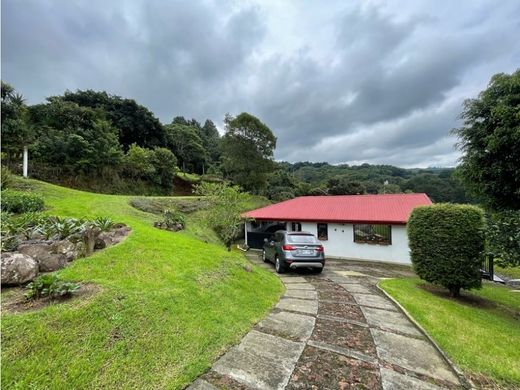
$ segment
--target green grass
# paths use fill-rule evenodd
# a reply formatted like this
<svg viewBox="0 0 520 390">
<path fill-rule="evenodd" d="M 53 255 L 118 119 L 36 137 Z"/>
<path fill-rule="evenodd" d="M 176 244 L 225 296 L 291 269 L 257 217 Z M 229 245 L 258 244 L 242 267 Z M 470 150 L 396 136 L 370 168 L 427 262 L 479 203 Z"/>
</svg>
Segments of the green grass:
<svg viewBox="0 0 520 390">
<path fill-rule="evenodd" d="M 197 239 L 196 229 L 209 234 L 204 226 L 194 224 L 188 231 L 176 233 L 155 229 L 151 224 L 158 217 L 131 207 L 128 196 L 102 195 L 72 190 L 40 182 L 30 181 L 35 190 L 43 195 L 50 214 L 77 217 L 107 216 L 132 227 L 132 233 L 123 243 L 96 253 L 91 257 L 77 260 L 59 273 L 64 279 L 96 284 L 101 290 L 89 298 L 78 298 L 35 311 L 18 314 L 2 314 L 2 385 L 6 388 L 76 388 L 137 388 L 141 389 L 182 388 L 207 369 L 218 355 L 244 335 L 254 323 L 261 319 L 278 299 L 283 288 L 275 276 L 257 267 L 250 273 L 244 267 L 246 261 L 241 254 L 226 251 L 224 247 Z"/>
<path fill-rule="evenodd" d="M 506 267 L 508 268 L 496 266 L 494 268 L 494 272 L 500 275 L 503 275 L 510 278 L 516 279 L 520 279 L 520 266 L 516 267 Z"/>
<path fill-rule="evenodd" d="M 482 375 L 493 380 L 515 386 L 520 385 L 520 317 L 520 293 L 513 293 L 509 288 L 486 282 L 482 289 L 464 293 L 461 300 L 452 299 L 442 295 L 436 294 L 419 287 L 425 282 L 413 279 L 393 279 L 380 282 L 381 287 L 403 305 L 406 309 L 426 330 L 457 364 L 474 377 Z"/>
</svg>

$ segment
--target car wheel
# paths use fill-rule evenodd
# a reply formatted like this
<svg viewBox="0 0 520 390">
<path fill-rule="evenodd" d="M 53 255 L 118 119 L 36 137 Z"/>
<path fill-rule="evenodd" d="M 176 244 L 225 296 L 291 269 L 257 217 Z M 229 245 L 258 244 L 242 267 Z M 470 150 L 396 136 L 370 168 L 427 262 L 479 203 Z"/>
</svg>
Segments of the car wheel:
<svg viewBox="0 0 520 390">
<path fill-rule="evenodd" d="M 324 268 L 324 267 L 320 268 L 314 268 L 313 271 L 318 274 L 321 274 Z"/>
<path fill-rule="evenodd" d="M 285 272 L 286 271 L 285 264 L 280 260 L 278 256 L 276 256 L 275 259 L 275 268 L 276 272 L 280 274 Z"/>
<path fill-rule="evenodd" d="M 265 249 L 263 249 L 262 252 L 262 258 L 263 262 L 267 263 L 269 260 L 267 259 Z"/>
</svg>

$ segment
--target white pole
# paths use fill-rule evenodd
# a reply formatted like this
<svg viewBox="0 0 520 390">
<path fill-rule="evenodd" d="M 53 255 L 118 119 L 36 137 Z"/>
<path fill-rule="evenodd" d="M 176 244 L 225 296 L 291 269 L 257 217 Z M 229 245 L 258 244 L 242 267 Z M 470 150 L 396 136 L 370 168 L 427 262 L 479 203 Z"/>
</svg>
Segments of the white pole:
<svg viewBox="0 0 520 390">
<path fill-rule="evenodd" d="M 27 146 L 24 146 L 23 151 L 23 177 L 27 178 L 28 176 L 28 150 Z"/>
<path fill-rule="evenodd" d="M 248 238 L 247 233 L 249 225 L 249 223 L 247 222 L 245 222 L 245 244 L 247 247 L 248 243 Z"/>
</svg>

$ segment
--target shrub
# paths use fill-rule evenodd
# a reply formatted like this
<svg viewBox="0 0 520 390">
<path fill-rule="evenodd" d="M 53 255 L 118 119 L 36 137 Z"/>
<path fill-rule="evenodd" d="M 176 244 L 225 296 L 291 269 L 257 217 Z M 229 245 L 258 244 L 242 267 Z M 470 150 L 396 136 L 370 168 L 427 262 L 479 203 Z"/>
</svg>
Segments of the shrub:
<svg viewBox="0 0 520 390">
<path fill-rule="evenodd" d="M 101 232 L 105 232 L 110 230 L 114 225 L 114 221 L 107 217 L 100 217 L 102 216 L 98 217 L 93 221 L 93 225 L 99 228 Z"/>
<path fill-rule="evenodd" d="M 171 208 L 167 208 L 169 209 L 164 210 L 163 217 L 164 215 L 164 220 L 165 224 L 169 227 L 174 227 L 179 224 L 183 226 L 184 228 L 185 224 L 185 218 L 183 214 L 179 211 L 175 209 Z"/>
<path fill-rule="evenodd" d="M 482 210 L 474 206 L 450 204 L 438 204 L 430 206 L 418 207 L 412 212 L 408 224 L 408 233 L 412 262 L 415 270 L 420 278 L 429 282 L 441 285 L 449 289 L 452 296 L 458 296 L 461 289 L 480 288 L 481 284 L 480 268 L 484 246 L 484 237 L 483 233 L 484 223 Z"/>
<path fill-rule="evenodd" d="M 25 295 L 28 299 L 35 299 L 47 296 L 51 298 L 56 298 L 70 296 L 72 293 L 80 288 L 79 284 L 71 282 L 67 282 L 60 279 L 59 275 L 55 274 L 46 274 L 40 276 L 26 286 L 27 292 Z"/>
<path fill-rule="evenodd" d="M 2 211 L 14 213 L 22 213 L 39 211 L 43 210 L 44 206 L 44 202 L 42 197 L 38 195 L 29 193 L 9 190 L 4 190 L 6 191 L 2 191 L 2 197 L 1 201 L 2 205 Z"/>
<path fill-rule="evenodd" d="M 13 177 L 11 171 L 7 168 L 3 166 L 1 168 L 1 185 L 0 187 L 2 191 L 6 189 L 11 185 L 13 181 Z"/>
<path fill-rule="evenodd" d="M 487 218 L 486 225 L 486 233 L 487 251 L 493 255 L 497 264 L 502 267 L 515 266 L 520 266 L 520 211 L 516 210 L 509 210 L 494 213 Z"/>
</svg>

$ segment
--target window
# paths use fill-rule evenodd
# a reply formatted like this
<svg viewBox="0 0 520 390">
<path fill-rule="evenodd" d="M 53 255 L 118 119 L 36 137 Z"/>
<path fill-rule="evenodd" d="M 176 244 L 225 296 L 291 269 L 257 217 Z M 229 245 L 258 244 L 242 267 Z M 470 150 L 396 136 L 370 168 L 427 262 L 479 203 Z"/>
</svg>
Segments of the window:
<svg viewBox="0 0 520 390">
<path fill-rule="evenodd" d="M 391 245 L 391 225 L 367 224 L 360 224 L 358 225 L 354 225 L 354 242 L 359 243 L 363 243 L 383 245 Z"/>
<path fill-rule="evenodd" d="M 317 234 L 318 238 L 320 241 L 324 241 L 328 240 L 328 225 L 324 223 L 318 223 L 317 226 Z"/>
<path fill-rule="evenodd" d="M 316 242 L 315 238 L 313 235 L 307 234 L 288 234 L 287 237 L 287 242 L 292 243 L 313 244 L 317 243 Z"/>
<path fill-rule="evenodd" d="M 301 223 L 297 222 L 292 222 L 291 225 L 291 230 L 297 232 L 303 231 L 302 230 Z"/>
</svg>

